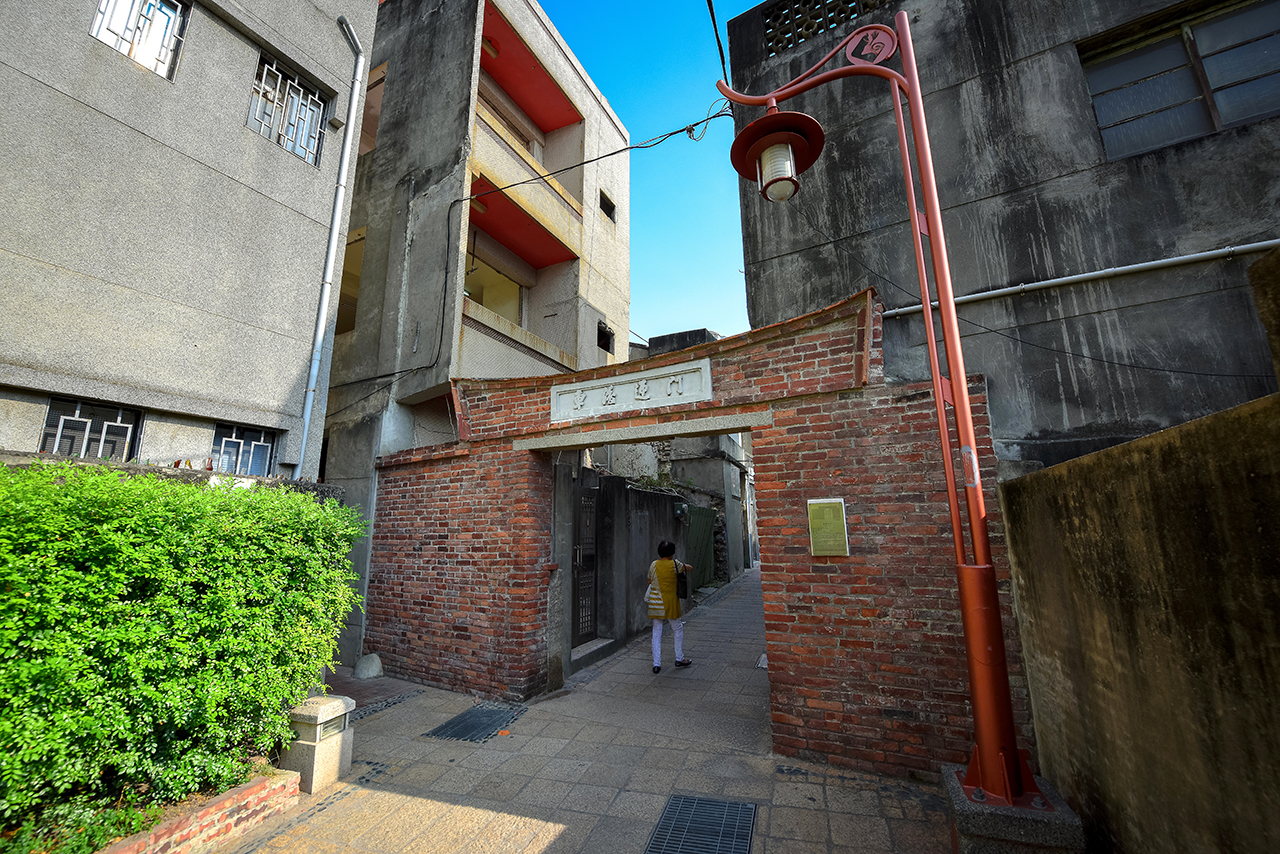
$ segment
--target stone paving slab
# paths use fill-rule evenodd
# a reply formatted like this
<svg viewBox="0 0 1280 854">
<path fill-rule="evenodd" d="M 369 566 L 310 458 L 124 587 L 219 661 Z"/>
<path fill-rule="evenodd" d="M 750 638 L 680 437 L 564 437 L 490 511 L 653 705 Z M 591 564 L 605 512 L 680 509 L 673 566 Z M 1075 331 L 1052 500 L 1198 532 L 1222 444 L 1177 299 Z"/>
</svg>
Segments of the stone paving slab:
<svg viewBox="0 0 1280 854">
<path fill-rule="evenodd" d="M 324 792 L 302 796 L 297 810 L 266 823 L 255 834 L 218 850 L 218 854 L 364 852 L 368 854 L 480 854 L 642 854 L 670 794 L 680 794 L 757 803 L 752 854 L 849 854 L 854 851 L 941 854 L 950 851 L 950 830 L 940 788 L 792 760 L 771 753 L 767 672 L 755 666 L 764 650 L 759 571 L 742 577 L 686 617 L 686 653 L 695 665 L 652 674 L 647 635 L 569 679 L 566 693 L 531 703 L 505 734 L 479 744 L 427 738 L 424 734 L 475 704 L 474 698 L 387 677 L 358 683 L 341 670 L 331 678 L 331 692 L 357 698 L 358 707 L 396 701 L 355 723 L 352 774 Z M 670 636 L 663 651 L 670 659 Z"/>
</svg>

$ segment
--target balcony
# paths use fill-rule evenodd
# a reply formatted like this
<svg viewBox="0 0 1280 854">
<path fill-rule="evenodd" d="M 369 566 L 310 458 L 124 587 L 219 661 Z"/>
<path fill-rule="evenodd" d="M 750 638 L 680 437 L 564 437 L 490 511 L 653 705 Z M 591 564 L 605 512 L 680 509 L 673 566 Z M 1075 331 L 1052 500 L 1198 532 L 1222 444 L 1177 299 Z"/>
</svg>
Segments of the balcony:
<svg viewBox="0 0 1280 854">
<path fill-rule="evenodd" d="M 543 375 L 577 370 L 577 358 L 469 298 L 463 298 L 463 328 L 458 376 L 478 378 Z"/>
</svg>

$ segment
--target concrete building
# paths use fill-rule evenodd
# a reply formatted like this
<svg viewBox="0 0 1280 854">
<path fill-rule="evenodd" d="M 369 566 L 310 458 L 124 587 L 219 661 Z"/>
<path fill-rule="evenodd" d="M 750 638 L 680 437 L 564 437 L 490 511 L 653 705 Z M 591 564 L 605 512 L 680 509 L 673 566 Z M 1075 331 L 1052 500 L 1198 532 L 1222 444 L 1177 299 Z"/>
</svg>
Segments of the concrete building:
<svg viewBox="0 0 1280 854">
<path fill-rule="evenodd" d="M 502 378 L 563 373 L 626 360 L 629 326 L 629 159 L 627 153 L 601 158 L 628 146 L 627 132 L 540 8 L 529 0 L 450 0 L 430 5 L 411 0 L 384 0 L 379 7 L 339 311 L 326 430 L 325 481 L 346 487 L 349 502 L 373 519 L 376 501 L 375 459 L 404 450 L 458 440 L 451 382 L 458 378 Z M 362 616 L 355 613 L 341 644 L 344 662 L 360 655 Z M 353 557 L 367 589 L 368 541 Z"/>
<path fill-rule="evenodd" d="M 358 41 L 370 45 L 376 12 L 375 0 L 92 0 L 71 4 L 41 1 L 0 6 L 0 148 L 6 164 L 0 180 L 0 448 L 168 464 L 179 460 L 247 473 L 314 478 L 319 466 L 325 397 L 314 406 L 303 459 L 304 396 L 312 358 L 326 251 L 334 221 L 340 250 L 345 210 L 333 213 L 356 55 L 337 18 L 345 15 Z M 319 381 L 325 384 L 336 304 L 326 320 Z"/>
<path fill-rule="evenodd" d="M 921 77 L 956 294 L 978 300 L 959 306 L 967 370 L 987 377 L 995 452 L 1004 476 L 1062 461 L 1250 400 L 1277 390 L 1264 334 L 1249 293 L 1245 270 L 1280 233 L 1280 83 L 1275 59 L 1280 28 L 1280 3 L 1067 0 L 922 2 L 786 0 L 761 4 L 728 24 L 735 90 L 764 95 L 810 68 L 860 24 L 892 25 L 895 13 L 908 8 Z M 903 382 L 928 377 L 920 304 L 892 106 L 884 84 L 857 77 L 828 84 L 782 105 L 814 116 L 826 130 L 826 148 L 790 203 L 772 204 L 744 182 L 741 193 L 749 315 L 755 328 L 821 307 L 871 285 L 885 303 L 885 374 Z M 1115 272 L 1113 268 L 1170 259 L 1170 266 Z M 736 108 L 739 129 L 764 110 Z M 1023 284 L 1050 286 L 1022 293 L 999 292 Z"/>
</svg>

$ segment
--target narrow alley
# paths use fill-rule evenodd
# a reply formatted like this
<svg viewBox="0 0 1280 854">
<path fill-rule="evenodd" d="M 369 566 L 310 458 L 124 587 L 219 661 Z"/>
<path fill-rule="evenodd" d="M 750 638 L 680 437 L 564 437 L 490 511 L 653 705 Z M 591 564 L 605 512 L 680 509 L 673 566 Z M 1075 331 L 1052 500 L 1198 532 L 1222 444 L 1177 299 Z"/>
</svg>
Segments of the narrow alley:
<svg viewBox="0 0 1280 854">
<path fill-rule="evenodd" d="M 647 632 L 617 654 L 573 675 L 562 691 L 508 711 L 516 717 L 482 743 L 426 735 L 469 709 L 503 707 L 464 695 L 388 678 L 355 681 L 346 668 L 330 679 L 330 692 L 356 698 L 353 773 L 333 787 L 302 799 L 295 809 L 220 850 L 220 854 L 282 851 L 315 854 L 345 852 L 448 854 L 455 852 L 637 854 L 644 852 L 749 852 L 753 854 L 841 854 L 855 852 L 949 852 L 950 834 L 943 798 L 935 787 L 798 761 L 771 753 L 760 571 L 748 571 L 686 615 L 685 649 L 694 666 L 682 669 L 671 667 L 671 639 L 664 638 L 665 667 L 652 674 Z M 708 812 L 694 809 L 692 825 L 682 829 L 676 809 L 664 810 L 673 798 L 736 816 L 737 832 L 692 826 Z M 680 844 L 682 836 L 698 836 L 700 848 Z"/>
</svg>

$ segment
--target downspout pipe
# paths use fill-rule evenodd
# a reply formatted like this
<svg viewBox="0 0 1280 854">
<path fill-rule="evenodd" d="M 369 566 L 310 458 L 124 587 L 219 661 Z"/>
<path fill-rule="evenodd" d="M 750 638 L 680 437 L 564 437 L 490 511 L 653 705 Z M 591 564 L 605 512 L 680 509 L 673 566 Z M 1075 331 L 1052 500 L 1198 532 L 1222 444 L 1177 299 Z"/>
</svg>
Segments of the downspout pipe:
<svg viewBox="0 0 1280 854">
<path fill-rule="evenodd" d="M 1108 268 L 1104 270 L 1007 287 L 985 292 L 956 297 L 954 301 L 957 305 L 977 302 L 1056 287 L 1109 278 L 1123 275 L 1223 258 L 1229 258 L 1235 255 L 1264 251 L 1280 247 L 1280 238 L 1254 243 L 1125 266 Z M 923 312 L 921 304 L 884 311 L 882 317 L 889 318 Z M 937 301 L 931 305 L 937 307 Z"/>
<path fill-rule="evenodd" d="M 345 16 L 339 16 L 337 22 L 350 47 L 356 55 L 336 184 L 313 343 L 312 354 L 304 401 L 302 435 L 299 457 L 299 472 L 304 464 L 311 418 L 322 358 L 322 353 L 342 216 L 354 131 L 361 93 L 365 60 L 365 53 L 355 32 Z"/>
</svg>

